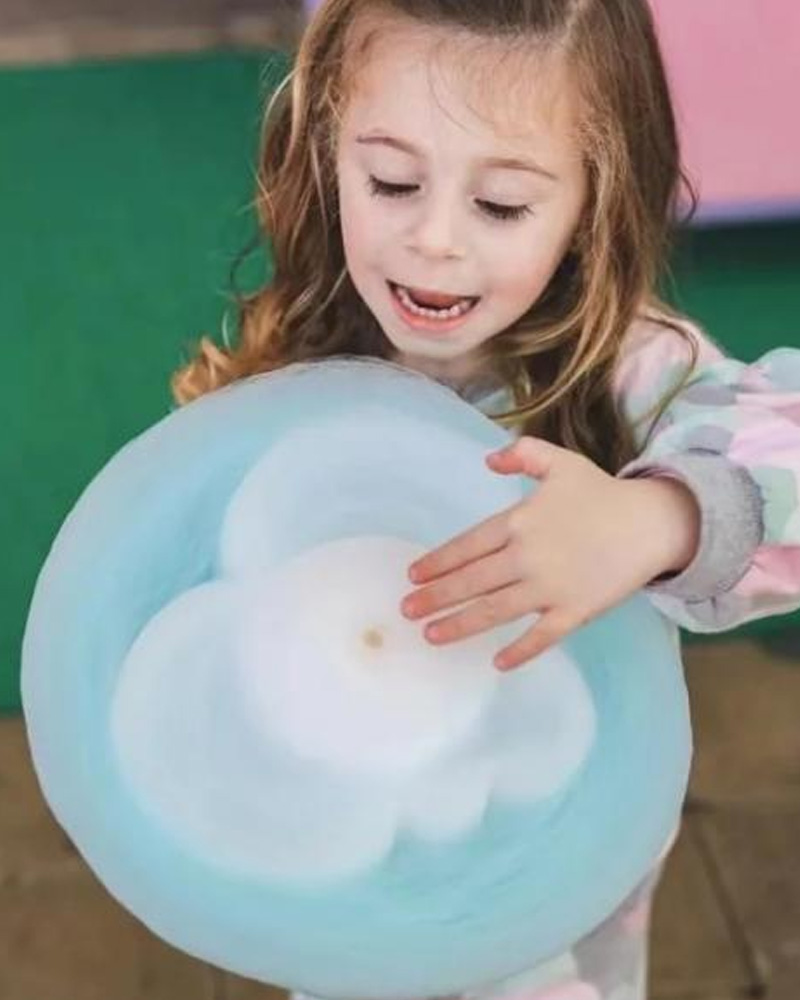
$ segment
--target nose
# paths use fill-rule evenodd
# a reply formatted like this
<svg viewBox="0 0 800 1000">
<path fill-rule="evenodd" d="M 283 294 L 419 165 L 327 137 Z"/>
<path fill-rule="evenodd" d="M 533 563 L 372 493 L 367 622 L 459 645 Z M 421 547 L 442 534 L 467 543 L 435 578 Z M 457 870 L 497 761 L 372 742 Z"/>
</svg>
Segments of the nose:
<svg viewBox="0 0 800 1000">
<path fill-rule="evenodd" d="M 441 199 L 436 205 L 431 201 L 423 205 L 408 234 L 407 248 L 431 260 L 464 258 L 465 248 L 457 230 L 456 208 Z"/>
</svg>

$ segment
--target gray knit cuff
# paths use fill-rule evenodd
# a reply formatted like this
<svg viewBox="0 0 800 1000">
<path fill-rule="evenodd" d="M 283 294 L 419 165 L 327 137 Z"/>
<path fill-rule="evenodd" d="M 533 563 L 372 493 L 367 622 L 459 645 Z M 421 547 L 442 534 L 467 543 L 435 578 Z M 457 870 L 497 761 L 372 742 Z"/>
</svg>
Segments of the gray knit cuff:
<svg viewBox="0 0 800 1000">
<path fill-rule="evenodd" d="M 694 450 L 669 456 L 654 463 L 644 460 L 632 463 L 621 472 L 620 478 L 668 477 L 683 482 L 694 494 L 701 511 L 700 537 L 698 550 L 692 562 L 680 573 L 658 577 L 647 586 L 647 590 L 689 602 L 704 601 L 730 591 L 749 569 L 754 555 L 764 538 L 763 499 L 759 487 L 748 471 L 717 452 Z"/>
</svg>

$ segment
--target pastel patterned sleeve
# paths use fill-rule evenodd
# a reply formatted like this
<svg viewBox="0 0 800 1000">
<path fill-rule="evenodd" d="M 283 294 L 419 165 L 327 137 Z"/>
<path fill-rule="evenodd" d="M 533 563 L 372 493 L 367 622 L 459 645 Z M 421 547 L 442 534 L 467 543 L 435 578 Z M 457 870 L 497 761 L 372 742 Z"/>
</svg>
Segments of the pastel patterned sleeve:
<svg viewBox="0 0 800 1000">
<path fill-rule="evenodd" d="M 651 406 L 680 383 L 692 357 L 686 341 L 674 330 L 656 322 L 642 321 L 632 329 L 616 377 L 616 389 L 622 410 L 634 424 L 641 454 L 617 473 L 620 477 L 665 476 L 681 480 L 692 490 L 701 510 L 701 540 L 693 562 L 680 573 L 657 578 L 645 590 L 657 608 L 678 624 L 693 632 L 720 632 L 757 619 L 800 609 L 800 349 L 775 348 L 750 365 L 729 357 L 694 324 L 682 323 L 699 350 L 694 372 L 654 424 Z"/>
</svg>

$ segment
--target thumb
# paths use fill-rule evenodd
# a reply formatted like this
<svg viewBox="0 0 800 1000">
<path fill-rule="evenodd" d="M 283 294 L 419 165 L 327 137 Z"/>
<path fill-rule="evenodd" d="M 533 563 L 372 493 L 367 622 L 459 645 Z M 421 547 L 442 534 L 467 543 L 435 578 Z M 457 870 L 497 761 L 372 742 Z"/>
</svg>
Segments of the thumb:
<svg viewBox="0 0 800 1000">
<path fill-rule="evenodd" d="M 525 435 L 507 447 L 491 453 L 486 457 L 486 461 L 494 471 L 500 474 L 510 474 L 522 472 L 537 479 L 545 478 L 551 471 L 561 449 L 547 441 Z"/>
</svg>

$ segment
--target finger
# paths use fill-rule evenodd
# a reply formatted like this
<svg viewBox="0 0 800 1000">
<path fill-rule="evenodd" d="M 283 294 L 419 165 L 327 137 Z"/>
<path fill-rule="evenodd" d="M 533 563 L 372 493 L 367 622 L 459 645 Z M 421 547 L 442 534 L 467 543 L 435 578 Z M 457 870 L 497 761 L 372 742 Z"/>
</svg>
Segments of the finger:
<svg viewBox="0 0 800 1000">
<path fill-rule="evenodd" d="M 497 626 L 514 620 L 532 611 L 530 589 L 520 583 L 483 596 L 463 610 L 429 624 L 425 629 L 425 637 L 437 645 L 452 642 L 485 632 Z"/>
<path fill-rule="evenodd" d="M 438 611 L 454 606 L 472 598 L 495 591 L 510 584 L 519 582 L 519 570 L 507 546 L 502 549 L 441 578 L 436 582 L 407 596 L 402 603 L 402 612 L 411 619 L 424 618 Z"/>
<path fill-rule="evenodd" d="M 419 584 L 438 577 L 474 560 L 497 551 L 505 545 L 509 538 L 508 518 L 510 511 L 505 510 L 450 540 L 442 546 L 428 553 L 409 567 L 409 577 L 413 583 Z"/>
<path fill-rule="evenodd" d="M 551 609 L 543 614 L 533 626 L 516 641 L 499 652 L 495 658 L 494 663 L 499 670 L 508 671 L 516 668 L 554 647 L 575 629 L 585 623 L 585 619 L 574 616 L 568 616 L 562 611 Z"/>
<path fill-rule="evenodd" d="M 487 456 L 487 461 L 494 470 L 501 474 L 521 472 L 536 478 L 544 478 L 550 473 L 555 462 L 561 458 L 565 450 L 542 439 L 525 436 L 506 448 Z"/>
</svg>

